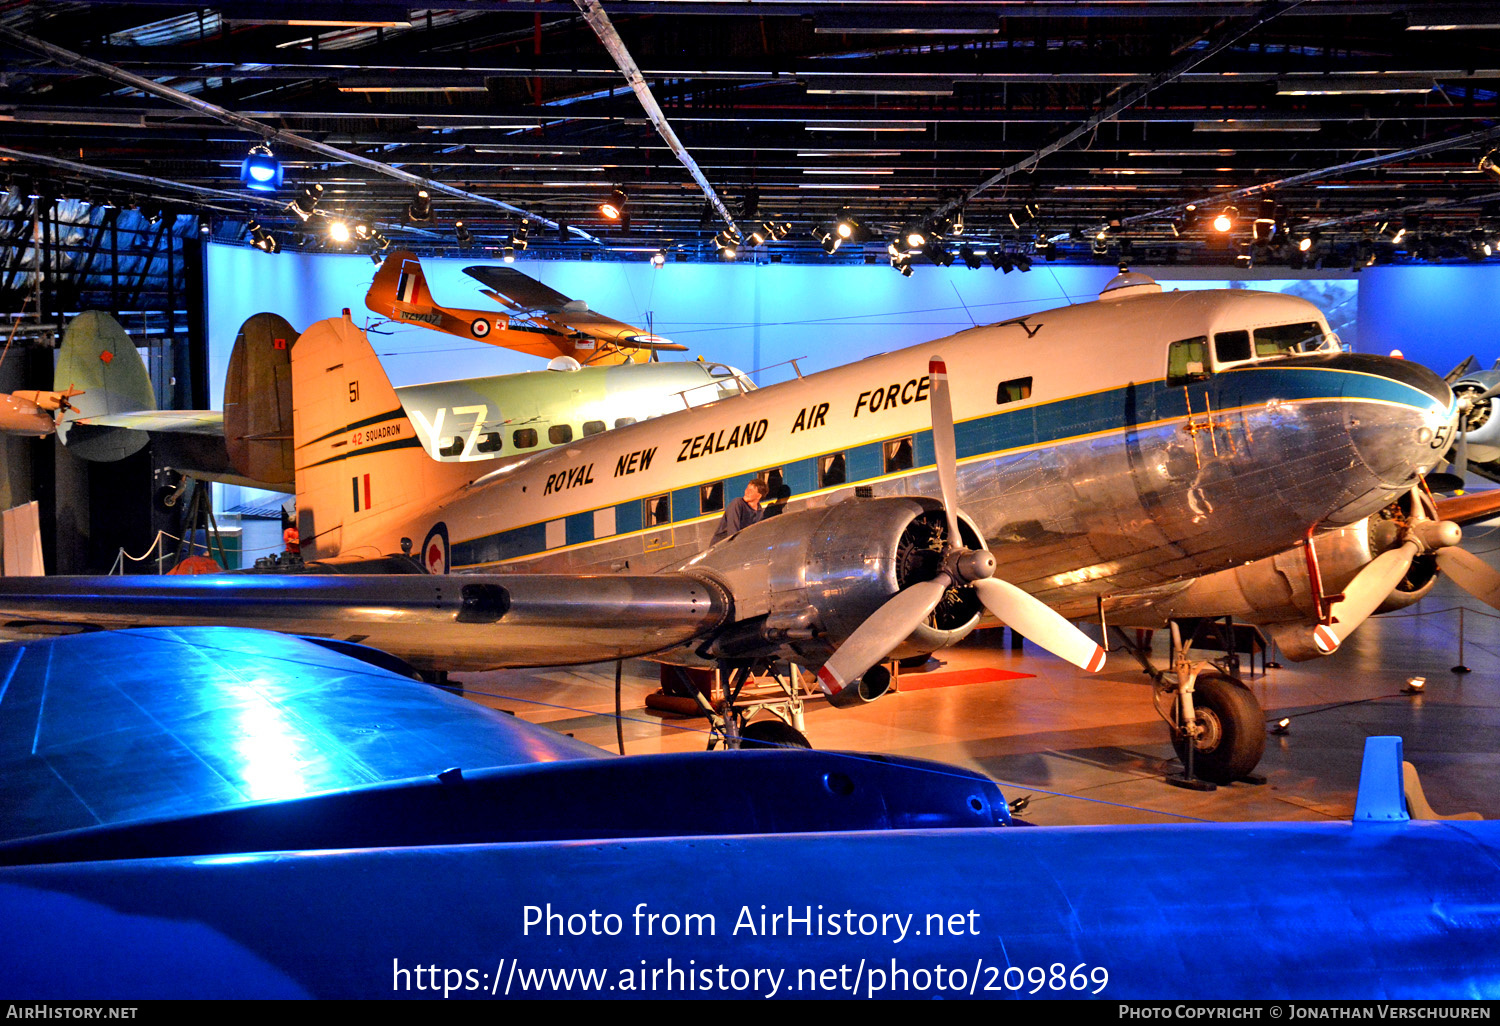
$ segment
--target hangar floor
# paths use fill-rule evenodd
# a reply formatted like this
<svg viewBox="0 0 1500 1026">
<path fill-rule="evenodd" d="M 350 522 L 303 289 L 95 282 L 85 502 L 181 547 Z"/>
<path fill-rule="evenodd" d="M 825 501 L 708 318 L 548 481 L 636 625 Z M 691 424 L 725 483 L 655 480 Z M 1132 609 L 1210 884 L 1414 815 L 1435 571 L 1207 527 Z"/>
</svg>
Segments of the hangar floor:
<svg viewBox="0 0 1500 1026">
<path fill-rule="evenodd" d="M 886 753 L 931 759 L 978 769 L 1002 783 L 1008 797 L 1033 796 L 1024 817 L 1039 824 L 1346 819 L 1352 814 L 1364 737 L 1377 734 L 1401 734 L 1431 806 L 1443 815 L 1472 810 L 1500 819 L 1500 617 L 1442 579 L 1427 599 L 1400 613 L 1370 619 L 1333 657 L 1246 676 L 1269 720 L 1291 717 L 1289 733 L 1270 737 L 1260 770 L 1268 779 L 1265 785 L 1236 784 L 1203 793 L 1167 786 L 1161 778 L 1179 770 L 1165 728 L 1152 709 L 1150 680 L 1126 651 L 1112 651 L 1105 672 L 1091 677 L 1030 645 L 1014 654 L 1004 630 L 978 631 L 961 645 L 940 654 L 927 673 L 902 675 L 901 691 L 862 708 L 839 710 L 817 701 L 807 705 L 807 733 L 817 748 Z M 470 697 L 615 752 L 614 663 L 564 669 L 470 674 L 462 677 Z M 624 742 L 626 754 L 694 750 L 705 745 L 704 720 L 666 716 L 644 708 L 645 697 L 658 686 L 656 665 L 627 660 L 623 677 Z M 1467 547 L 1483 556 L 1500 549 L 1500 530 L 1475 526 L 1467 530 Z M 1464 661 L 1473 672 L 1458 675 L 1460 606 L 1464 606 Z M 1425 676 L 1426 690 L 1417 697 L 1400 693 L 1411 676 Z M 1163 638 L 1157 634 L 1157 661 L 1166 658 Z"/>
</svg>

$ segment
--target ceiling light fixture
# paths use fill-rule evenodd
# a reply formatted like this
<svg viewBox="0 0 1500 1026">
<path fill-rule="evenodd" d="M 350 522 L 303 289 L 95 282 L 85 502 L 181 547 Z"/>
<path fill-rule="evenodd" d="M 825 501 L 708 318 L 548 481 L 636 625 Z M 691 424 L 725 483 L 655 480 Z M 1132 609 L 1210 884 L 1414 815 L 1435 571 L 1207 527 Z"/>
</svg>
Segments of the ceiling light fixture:
<svg viewBox="0 0 1500 1026">
<path fill-rule="evenodd" d="M 620 189 L 615 189 L 610 193 L 608 198 L 599 205 L 599 213 L 608 220 L 619 221 L 624 215 L 627 199 L 625 192 Z"/>
<path fill-rule="evenodd" d="M 288 209 L 304 223 L 309 220 L 322 196 L 324 190 L 322 185 L 317 183 L 304 187 L 300 196 L 288 205 Z"/>
<path fill-rule="evenodd" d="M 407 209 L 408 219 L 414 223 L 427 223 L 433 219 L 432 203 L 430 193 L 424 188 L 419 188 Z"/>
<path fill-rule="evenodd" d="M 282 185 L 284 170 L 267 145 L 259 144 L 251 148 L 241 165 L 240 176 L 242 184 L 250 190 L 263 192 L 273 192 Z"/>
</svg>

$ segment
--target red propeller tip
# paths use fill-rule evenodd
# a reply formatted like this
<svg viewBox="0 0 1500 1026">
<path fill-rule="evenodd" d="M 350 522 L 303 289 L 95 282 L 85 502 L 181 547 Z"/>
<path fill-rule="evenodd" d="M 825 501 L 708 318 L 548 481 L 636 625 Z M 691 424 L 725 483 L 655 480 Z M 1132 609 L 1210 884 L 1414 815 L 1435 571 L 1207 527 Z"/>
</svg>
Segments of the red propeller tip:
<svg viewBox="0 0 1500 1026">
<path fill-rule="evenodd" d="M 819 670 L 817 675 L 825 692 L 832 698 L 843 690 L 843 682 L 825 665 Z"/>
<path fill-rule="evenodd" d="M 1099 672 L 1104 667 L 1106 659 L 1106 650 L 1101 646 L 1096 646 L 1094 653 L 1089 660 L 1086 668 L 1088 672 L 1095 673 Z"/>
<path fill-rule="evenodd" d="M 936 358 L 931 358 L 929 364 L 929 373 L 932 375 L 941 375 L 946 376 L 946 366 L 943 360 Z"/>
</svg>

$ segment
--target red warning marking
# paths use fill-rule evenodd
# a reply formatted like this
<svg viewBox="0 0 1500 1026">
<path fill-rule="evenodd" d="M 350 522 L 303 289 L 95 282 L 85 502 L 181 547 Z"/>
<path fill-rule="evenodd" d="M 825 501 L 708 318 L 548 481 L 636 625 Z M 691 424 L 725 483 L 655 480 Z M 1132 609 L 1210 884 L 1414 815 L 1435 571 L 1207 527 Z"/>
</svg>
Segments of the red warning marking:
<svg viewBox="0 0 1500 1026">
<path fill-rule="evenodd" d="M 101 352 L 99 357 L 102 363 L 108 364 L 112 362 L 113 358 L 113 353 L 107 350 Z"/>
</svg>

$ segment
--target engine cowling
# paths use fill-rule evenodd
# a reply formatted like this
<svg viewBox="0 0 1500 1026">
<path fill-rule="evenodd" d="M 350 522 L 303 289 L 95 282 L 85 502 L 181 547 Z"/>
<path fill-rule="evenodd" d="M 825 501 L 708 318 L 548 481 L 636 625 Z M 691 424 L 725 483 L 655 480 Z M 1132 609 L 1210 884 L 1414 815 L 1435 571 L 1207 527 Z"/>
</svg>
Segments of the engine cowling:
<svg viewBox="0 0 1500 1026">
<path fill-rule="evenodd" d="M 1296 662 L 1321 655 L 1312 638 L 1312 628 L 1319 620 L 1305 551 L 1298 547 L 1265 559 L 1198 578 L 1183 589 L 1159 601 L 1114 612 L 1114 622 L 1122 626 L 1163 627 L 1170 619 L 1232 615 L 1238 621 L 1263 626 L 1286 656 Z M 1375 557 L 1401 544 L 1404 530 L 1414 520 L 1436 520 L 1435 510 L 1426 494 L 1414 489 L 1362 522 L 1317 536 L 1313 542 L 1325 596 L 1336 596 Z M 1430 591 L 1437 577 L 1436 558 L 1426 551 L 1413 559 L 1410 569 L 1375 612 L 1389 612 L 1414 604 Z"/>
<path fill-rule="evenodd" d="M 686 564 L 683 570 L 712 578 L 734 596 L 734 620 L 698 652 L 714 658 L 777 658 L 818 667 L 873 613 L 905 586 L 936 577 L 947 527 L 941 505 L 927 498 L 854 499 L 830 506 L 785 513 L 748 528 Z M 928 653 L 958 642 L 975 627 L 983 608 L 970 588 L 950 588 L 931 617 L 891 653 L 896 658 Z M 967 544 L 978 545 L 978 534 L 972 523 L 960 523 Z M 884 688 L 868 688 L 864 702 L 880 696 Z"/>
</svg>

